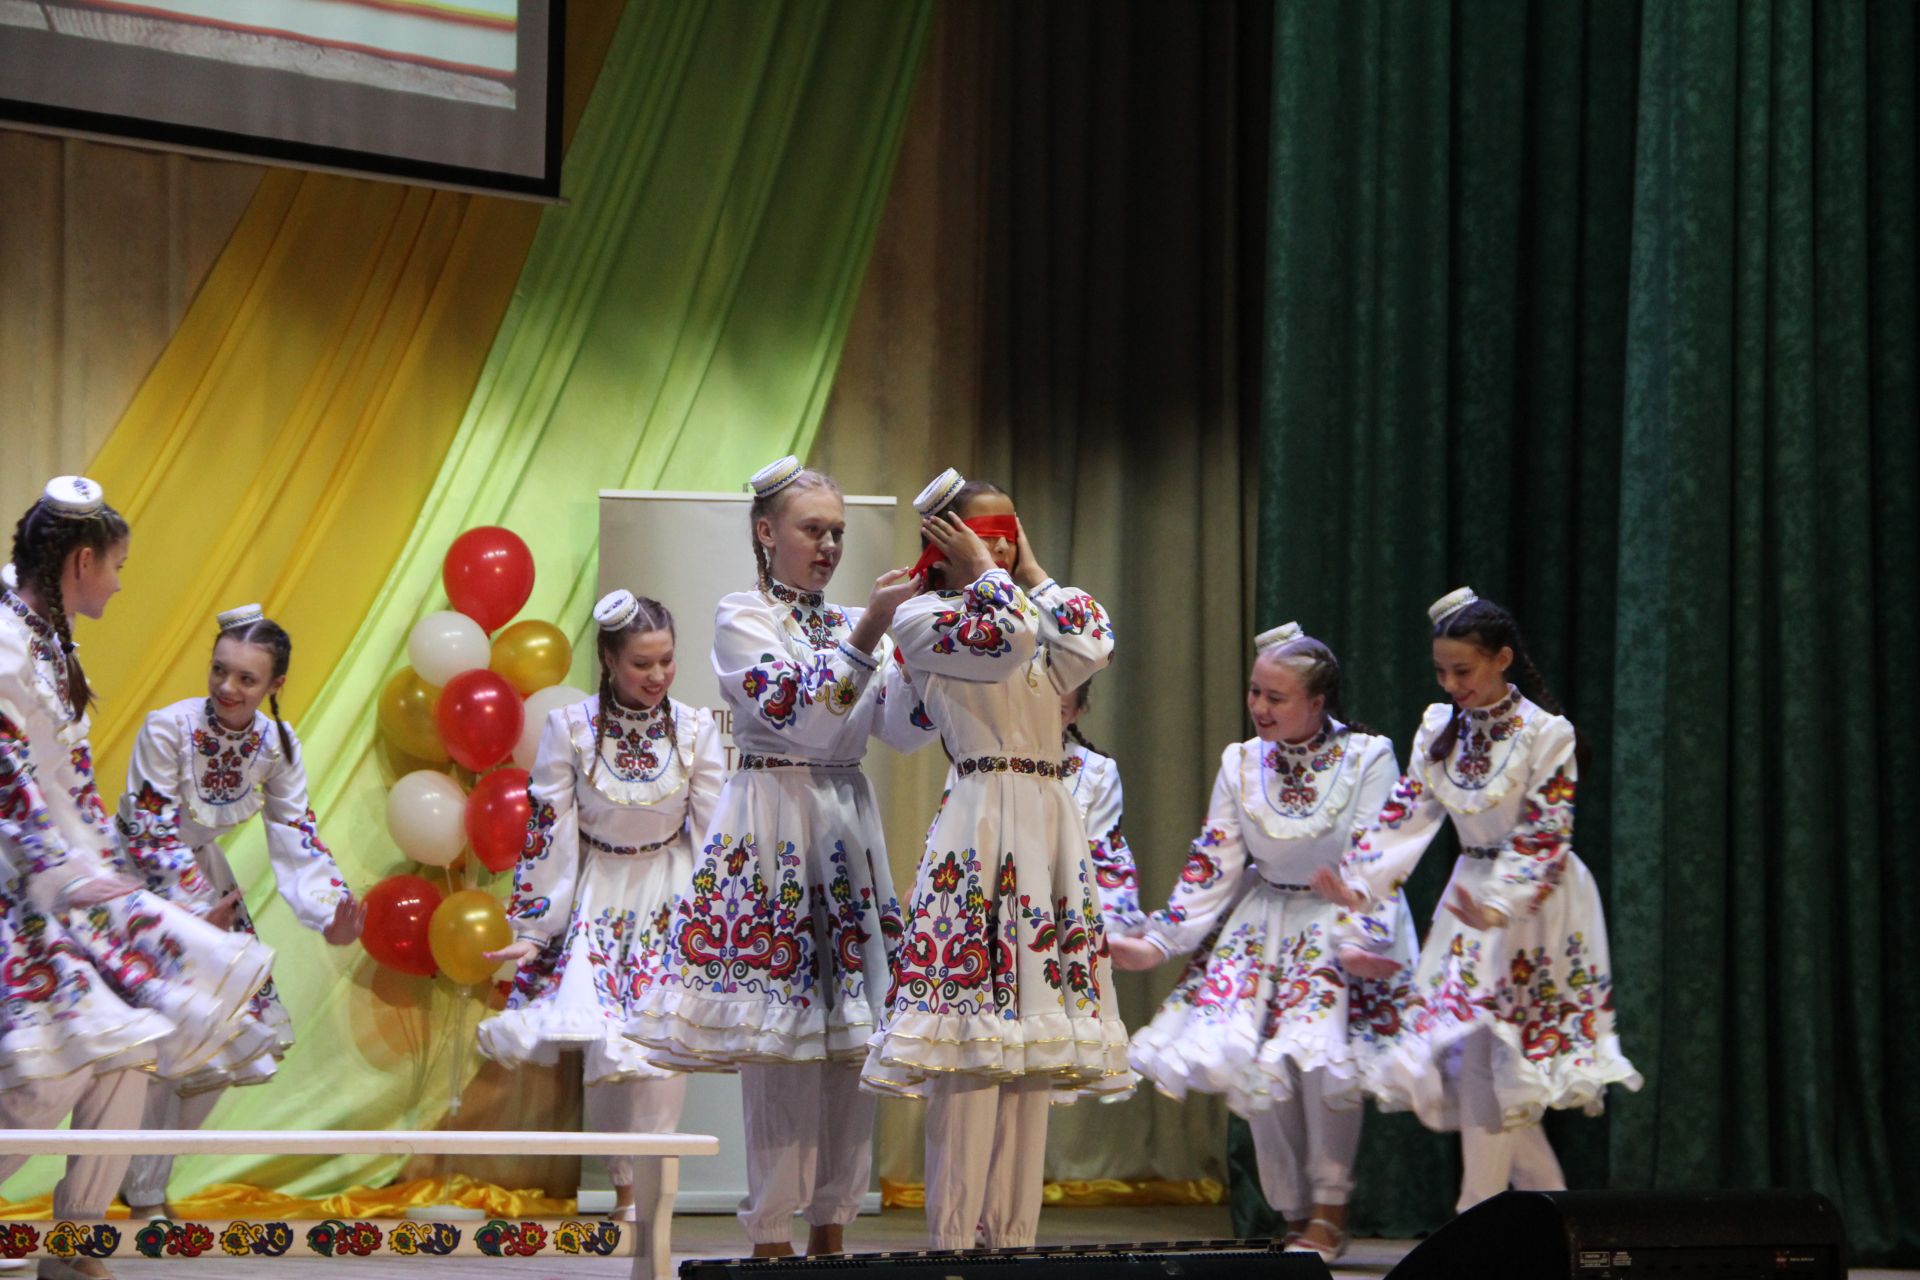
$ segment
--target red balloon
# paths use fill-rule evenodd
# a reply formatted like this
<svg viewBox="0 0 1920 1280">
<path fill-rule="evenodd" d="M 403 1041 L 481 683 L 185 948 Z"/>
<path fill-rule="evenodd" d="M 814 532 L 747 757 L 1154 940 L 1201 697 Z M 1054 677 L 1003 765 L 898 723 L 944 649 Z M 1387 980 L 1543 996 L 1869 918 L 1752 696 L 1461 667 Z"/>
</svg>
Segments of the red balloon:
<svg viewBox="0 0 1920 1280">
<path fill-rule="evenodd" d="M 444 898 L 438 887 L 417 876 L 399 873 L 377 883 L 365 896 L 366 916 L 361 937 L 364 948 L 382 966 L 403 973 L 430 978 L 438 972 L 429 941 L 429 922 Z"/>
<path fill-rule="evenodd" d="M 505 677 L 482 667 L 456 674 L 444 687 L 435 713 L 437 726 L 452 758 L 461 765 L 478 773 L 506 760 L 519 740 L 524 721 L 524 701 Z"/>
<path fill-rule="evenodd" d="M 497 771 L 481 779 L 468 796 L 465 813 L 465 828 L 473 853 L 491 872 L 502 872 L 515 865 L 524 845 L 532 815 L 532 805 L 527 789 L 530 774 L 524 769 L 509 768 Z"/>
<path fill-rule="evenodd" d="M 451 605 L 491 633 L 509 621 L 524 605 L 532 592 L 535 574 L 533 558 L 524 541 L 510 530 L 494 525 L 470 529 L 454 540 L 443 561 L 443 584 Z"/>
</svg>

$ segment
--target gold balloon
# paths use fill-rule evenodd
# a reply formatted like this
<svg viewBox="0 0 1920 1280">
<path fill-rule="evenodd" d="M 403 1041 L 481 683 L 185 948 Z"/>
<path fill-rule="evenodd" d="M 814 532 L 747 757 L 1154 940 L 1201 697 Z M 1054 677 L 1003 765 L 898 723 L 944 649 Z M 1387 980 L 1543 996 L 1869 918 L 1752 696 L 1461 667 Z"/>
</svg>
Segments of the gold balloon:
<svg viewBox="0 0 1920 1280">
<path fill-rule="evenodd" d="M 500 965 L 487 959 L 484 952 L 502 950 L 515 939 L 500 901 L 485 890 L 467 889 L 448 896 L 433 913 L 429 926 L 429 948 L 441 972 L 462 986 L 486 982 Z"/>
<path fill-rule="evenodd" d="M 435 712 L 441 691 L 425 683 L 411 667 L 403 667 L 388 680 L 377 700 L 377 721 L 390 746 L 400 753 L 431 765 L 447 762 L 450 758 L 435 722 Z"/>
<path fill-rule="evenodd" d="M 551 623 L 530 619 L 515 623 L 501 631 L 493 640 L 489 668 L 504 678 L 523 696 L 559 683 L 566 678 L 572 662 L 571 646 L 565 634 Z"/>
</svg>

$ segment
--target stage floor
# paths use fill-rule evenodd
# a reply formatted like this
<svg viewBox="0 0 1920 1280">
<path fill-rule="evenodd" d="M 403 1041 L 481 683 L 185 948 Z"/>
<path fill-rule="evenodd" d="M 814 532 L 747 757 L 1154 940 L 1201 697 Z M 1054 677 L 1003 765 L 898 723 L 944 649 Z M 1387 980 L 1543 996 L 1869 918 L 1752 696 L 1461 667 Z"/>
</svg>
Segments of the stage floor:
<svg viewBox="0 0 1920 1280">
<path fill-rule="evenodd" d="M 292 1280 L 323 1275 L 349 1280 L 401 1280 L 429 1269 L 445 1280 L 505 1275 L 560 1280 L 616 1280 L 631 1273 L 627 1260 L 431 1260 L 343 1262 L 315 1259 L 275 1263 L 272 1274 Z M 1158 1207 L 1154 1208 L 1062 1208 L 1043 1211 L 1040 1227 L 1040 1243 L 1122 1243 L 1145 1240 L 1216 1238 L 1229 1234 L 1225 1207 Z M 676 1217 L 674 1233 L 675 1258 L 738 1256 L 743 1241 L 734 1217 L 701 1215 Z M 874 1251 L 917 1248 L 924 1242 L 924 1219 L 918 1210 L 893 1210 L 861 1218 L 847 1233 L 850 1249 Z M 1376 1277 L 1384 1275 L 1413 1245 L 1412 1241 L 1359 1239 L 1333 1271 L 1337 1277 Z M 180 1263 L 117 1261 L 113 1270 L 124 1280 L 182 1280 L 188 1273 L 198 1277 L 241 1276 L 251 1273 L 244 1263 L 219 1262 L 203 1266 Z M 1855 1270 L 1853 1280 L 1913 1280 L 1918 1271 Z"/>
</svg>

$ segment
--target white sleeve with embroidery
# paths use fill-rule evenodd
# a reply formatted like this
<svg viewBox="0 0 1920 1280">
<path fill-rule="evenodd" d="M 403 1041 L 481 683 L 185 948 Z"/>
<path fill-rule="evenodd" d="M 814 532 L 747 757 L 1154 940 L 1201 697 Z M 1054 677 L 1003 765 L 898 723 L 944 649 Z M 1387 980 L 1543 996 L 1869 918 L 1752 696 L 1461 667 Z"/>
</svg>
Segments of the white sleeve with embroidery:
<svg viewBox="0 0 1920 1280">
<path fill-rule="evenodd" d="M 293 756 L 268 774 L 263 783 L 263 812 L 269 856 L 279 894 L 305 928 L 318 932 L 330 925 L 339 902 L 351 895 L 336 862 L 317 832 L 317 819 L 311 807 L 301 749 L 295 739 Z M 274 746 L 279 747 L 276 728 Z"/>
<path fill-rule="evenodd" d="M 1004 571 L 993 568 L 955 595 L 929 594 L 910 599 L 895 615 L 892 635 L 906 662 L 914 669 L 978 683 L 996 683 L 1010 678 L 1033 658 L 1038 640 L 1039 611 Z"/>
<path fill-rule="evenodd" d="M 1378 809 L 1356 827 L 1340 867 L 1343 879 L 1367 900 L 1357 911 L 1337 914 L 1335 942 L 1383 952 L 1394 946 L 1396 906 L 1400 889 L 1446 821 L 1446 809 L 1433 798 L 1419 775 L 1427 763 L 1420 756 L 1426 749 L 1427 735 L 1417 734 L 1409 772 L 1399 777 Z"/>
<path fill-rule="evenodd" d="M 727 775 L 718 725 L 709 709 L 701 708 L 696 712 L 696 729 L 688 787 L 689 791 L 688 829 L 696 852 L 703 846 L 719 796 Z"/>
<path fill-rule="evenodd" d="M 54 823 L 31 764 L 30 745 L 17 711 L 0 700 L 0 850 L 15 872 L 25 877 L 25 895 L 44 914 L 52 915 L 63 909 L 72 886 L 89 875 L 83 860 L 74 859 Z"/>
<path fill-rule="evenodd" d="M 180 840 L 180 816 L 185 790 L 193 784 L 188 772 L 191 758 L 176 717 L 157 712 L 148 715 L 134 744 L 116 820 L 119 841 L 132 873 L 154 893 L 204 917 L 218 899 L 212 883 L 203 875 L 194 851 Z"/>
<path fill-rule="evenodd" d="M 902 754 L 910 754 L 939 739 L 938 729 L 925 709 L 924 703 L 903 662 L 897 658 L 887 662 L 880 694 L 880 705 L 873 733 L 892 749 Z"/>
<path fill-rule="evenodd" d="M 1240 803 L 1237 784 L 1241 743 L 1226 748 L 1213 790 L 1205 825 L 1191 846 L 1183 871 L 1169 898 L 1168 906 L 1150 916 L 1145 936 L 1169 956 L 1190 952 L 1203 940 L 1235 899 L 1248 859 L 1240 828 Z"/>
<path fill-rule="evenodd" d="M 1139 902 L 1136 866 L 1122 829 L 1123 793 L 1117 764 L 1109 761 L 1094 781 L 1098 787 L 1089 804 L 1085 827 L 1104 917 L 1109 931 L 1130 934 L 1139 932 L 1148 922 Z"/>
<path fill-rule="evenodd" d="M 795 658 L 775 612 L 757 597 L 727 597 L 717 607 L 712 661 L 722 693 L 737 716 L 776 731 L 800 753 L 826 745 L 838 734 L 842 717 L 855 705 L 877 667 L 877 660 L 843 640 L 831 648 L 812 651 L 808 658 Z"/>
<path fill-rule="evenodd" d="M 1049 674 L 1058 693 L 1069 693 L 1111 663 L 1114 646 L 1112 626 L 1103 608 L 1093 597 L 1077 588 L 1061 585 L 1049 578 L 1028 594 L 1039 612 L 1041 641 L 1046 649 Z"/>
<path fill-rule="evenodd" d="M 528 786 L 532 812 L 527 840 L 516 866 L 506 913 L 517 939 L 544 944 L 562 931 L 570 921 L 579 867 L 575 757 L 565 707 L 550 714 L 544 727 Z"/>
<path fill-rule="evenodd" d="M 1571 848 L 1577 780 L 1576 739 L 1571 723 L 1557 716 L 1545 725 L 1532 744 L 1527 789 L 1519 825 L 1509 834 L 1495 862 L 1490 886 L 1481 904 L 1499 910 L 1512 920 L 1533 914 L 1558 886 Z"/>
</svg>

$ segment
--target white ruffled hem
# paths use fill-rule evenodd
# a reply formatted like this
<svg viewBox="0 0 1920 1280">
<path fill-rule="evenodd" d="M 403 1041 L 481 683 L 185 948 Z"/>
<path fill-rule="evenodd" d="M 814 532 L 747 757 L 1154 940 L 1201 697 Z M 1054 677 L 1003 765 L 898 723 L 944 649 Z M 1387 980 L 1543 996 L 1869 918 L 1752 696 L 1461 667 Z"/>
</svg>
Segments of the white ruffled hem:
<svg viewBox="0 0 1920 1280">
<path fill-rule="evenodd" d="M 173 1032 L 173 1026 L 154 1011 L 121 1007 L 125 1019 L 112 1026 L 90 1025 L 86 1018 L 21 1026 L 0 1037 L 0 1089 L 13 1089 L 37 1081 L 60 1078 L 87 1070 L 103 1072 L 128 1067 L 143 1067 L 152 1064 L 158 1043 Z"/>
<path fill-rule="evenodd" d="M 863 1019 L 847 1017 L 849 1010 L 837 1006 L 830 1014 L 817 1010 L 798 1010 L 775 1006 L 761 998 L 737 999 L 655 986 L 646 995 L 639 1011 L 625 1029 L 625 1035 L 654 1051 L 654 1059 L 688 1064 L 687 1069 L 719 1069 L 742 1062 L 793 1062 L 858 1059 L 864 1055 L 876 1022 L 870 1015 Z"/>
<path fill-rule="evenodd" d="M 476 1034 L 481 1054 L 506 1066 L 556 1065 L 562 1052 L 573 1050 L 583 1051 L 583 1079 L 588 1085 L 669 1078 L 679 1072 L 661 1065 L 651 1053 L 624 1035 L 622 1027 L 613 1019 L 587 1011 L 537 1006 L 503 1012 L 481 1023 Z"/>
<path fill-rule="evenodd" d="M 1620 1051 L 1617 1036 L 1609 1034 L 1598 1039 L 1588 1060 L 1557 1063 L 1545 1070 L 1525 1057 L 1515 1027 L 1491 1018 L 1456 1023 L 1441 1032 L 1428 1032 L 1424 1039 L 1429 1051 L 1424 1060 L 1399 1059 L 1389 1064 L 1382 1078 L 1381 1110 L 1412 1110 L 1426 1127 L 1446 1132 L 1460 1129 L 1457 1089 L 1451 1087 L 1450 1056 L 1468 1037 L 1484 1029 L 1496 1035 L 1499 1051 L 1495 1053 L 1495 1089 L 1509 1130 L 1537 1124 L 1547 1110 L 1578 1110 L 1592 1117 L 1603 1113 L 1607 1086 L 1618 1085 L 1637 1092 L 1645 1080 Z"/>
<path fill-rule="evenodd" d="M 1118 1019 L 1074 1017 L 1065 1013 L 1034 1014 L 1013 1018 L 897 1013 L 883 1030 L 873 1036 L 862 1081 L 873 1092 L 918 1097 L 928 1076 L 958 1073 L 1004 1080 L 1039 1074 L 1055 1077 L 1060 1088 L 1079 1097 L 1125 1094 L 1135 1089 L 1139 1079 L 1127 1062 L 1128 1037 Z"/>
</svg>

